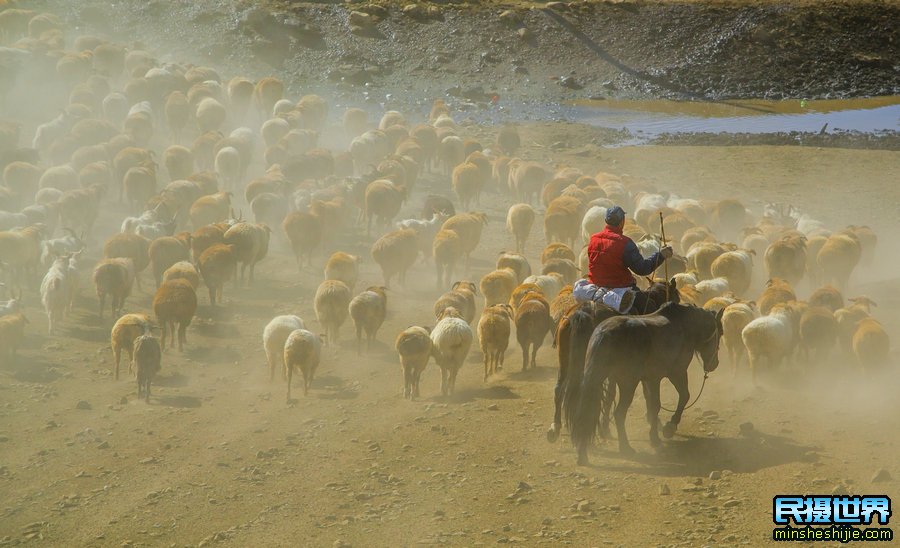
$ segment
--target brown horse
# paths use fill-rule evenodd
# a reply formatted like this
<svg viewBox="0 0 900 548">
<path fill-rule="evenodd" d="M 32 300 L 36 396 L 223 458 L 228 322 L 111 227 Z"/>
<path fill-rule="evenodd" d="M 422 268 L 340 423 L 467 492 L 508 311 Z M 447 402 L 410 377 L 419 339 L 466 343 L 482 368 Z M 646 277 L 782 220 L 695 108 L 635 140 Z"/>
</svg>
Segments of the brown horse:
<svg viewBox="0 0 900 548">
<path fill-rule="evenodd" d="M 667 439 L 673 436 L 689 398 L 687 370 L 694 355 L 698 354 L 707 373 L 717 369 L 719 344 L 722 333 L 721 310 L 717 314 L 692 305 L 667 304 L 655 313 L 636 317 L 620 316 L 607 319 L 593 331 L 587 348 L 586 365 L 573 422 L 567 421 L 573 444 L 578 450 L 578 464 L 588 464 L 587 451 L 598 431 L 608 424 L 610 404 L 618 388 L 619 398 L 614 413 L 620 452 L 628 454 L 633 453 L 625 429 L 625 417 L 639 382 L 643 386 L 647 409 L 647 419 L 650 425 L 650 443 L 655 447 L 662 445 L 658 433 L 661 379 L 669 378 L 679 394 L 677 408 L 662 433 Z"/>
<path fill-rule="evenodd" d="M 547 432 L 547 440 L 554 443 L 561 432 L 563 402 L 577 402 L 584 366 L 584 361 L 588 342 L 595 327 L 608 318 L 622 314 L 602 303 L 589 302 L 577 304 L 569 309 L 559 322 L 555 334 L 559 366 L 558 380 L 554 390 L 555 412 L 553 422 Z M 636 292 L 634 303 L 629 313 L 634 315 L 654 312 L 667 302 L 679 303 L 679 295 L 673 278 L 668 287 L 663 282 L 652 282 L 648 290 Z M 572 416 L 567 415 L 574 411 L 574 405 L 566 405 L 567 423 L 571 423 Z M 576 315 L 580 321 L 575 322 Z"/>
</svg>

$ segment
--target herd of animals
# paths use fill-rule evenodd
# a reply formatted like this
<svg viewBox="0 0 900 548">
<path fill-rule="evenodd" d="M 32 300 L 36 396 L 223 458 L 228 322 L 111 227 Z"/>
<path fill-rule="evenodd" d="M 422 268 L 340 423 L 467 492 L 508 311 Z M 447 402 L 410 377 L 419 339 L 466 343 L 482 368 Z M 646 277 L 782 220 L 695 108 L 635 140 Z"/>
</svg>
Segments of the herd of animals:
<svg viewBox="0 0 900 548">
<path fill-rule="evenodd" d="M 357 353 L 368 351 L 388 313 L 387 287 L 406 286 L 410 269 L 435 269 L 435 314 L 395 336 L 406 398 L 420 396 L 419 379 L 432 357 L 442 373 L 441 394 L 453 394 L 458 373 L 476 340 L 483 355 L 485 381 L 505 366 L 504 357 L 514 333 L 522 351 L 521 368 L 536 367 L 536 354 L 548 338 L 558 347 L 561 368 L 569 360 L 568 317 L 577 308 L 571 285 L 587 270 L 586 241 L 603 228 L 606 209 L 617 203 L 630 212 L 624 231 L 646 255 L 660 247 L 663 232 L 677 253 L 665 266 L 671 279 L 637 279 L 640 288 L 666 292 L 652 305 L 635 306 L 632 313 L 657 313 L 666 306 L 692 306 L 720 312 L 721 338 L 736 372 L 747 361 L 754 380 L 791 359 L 824 361 L 831 354 L 850 357 L 864 370 L 882 369 L 888 360 L 889 336 L 873 314 L 874 301 L 852 293 L 854 271 L 873 263 L 877 236 L 865 225 L 835 229 L 791 207 L 772 204 L 756 214 L 735 199 L 715 201 L 679 198 L 637 178 L 605 172 L 593 174 L 520 158 L 520 137 L 515 126 L 500 127 L 491 143 L 466 138 L 447 104 L 436 99 L 425 123 L 412 124 L 402 112 L 388 111 L 372 123 L 367 111 L 349 107 L 334 124 L 327 101 L 316 94 L 287 99 L 285 86 L 277 77 L 224 79 L 212 67 L 160 62 L 150 53 L 92 36 L 77 36 L 55 15 L 10 8 L 0 12 L 0 62 L 6 70 L 0 84 L 0 100 L 15 86 L 61 89 L 59 110 L 37 127 L 29 143 L 8 105 L 0 127 L 0 264 L 8 300 L 0 302 L 0 360 L 12 359 L 29 325 L 20 303 L 38 294 L 47 316 L 49 336 L 58 336 L 75 304 L 82 278 L 92 278 L 101 317 L 109 325 L 116 380 L 124 350 L 138 383 L 138 395 L 150 400 L 150 386 L 170 345 L 183 351 L 204 285 L 211 306 L 221 306 L 227 282 L 253 284 L 255 266 L 269 254 L 270 240 L 291 249 L 301 270 L 325 270 L 313 302 L 321 336 L 297 315 L 277 316 L 266 325 L 262 337 L 270 378 L 281 368 L 290 401 L 293 373 L 302 376 L 305 395 L 324 355 L 322 346 L 339 342 L 339 329 L 350 319 L 356 330 Z M 478 247 L 489 216 L 478 210 L 483 192 L 503 196 L 509 203 L 506 225 L 516 251 L 499 253 L 495 270 L 474 281 L 468 280 L 470 256 Z M 364 232 L 385 284 L 357 292 L 360 258 L 342 250 L 359 243 Z M 148 267 L 156 285 L 151 310 L 137 310 L 129 299 Z M 102 210 L 120 212 L 121 231 L 100 235 L 94 224 Z M 542 221 L 546 246 L 538 258 L 525 255 L 535 221 Z M 84 258 L 92 242 L 104 241 L 101 258 L 90 272 Z M 341 134 L 344 146 L 328 150 L 318 140 L 325 129 Z M 415 187 L 420 173 L 433 173 L 441 183 L 426 191 Z M 419 218 L 396 219 L 407 202 L 422 203 Z M 234 209 L 252 211 L 253 223 Z"/>
</svg>

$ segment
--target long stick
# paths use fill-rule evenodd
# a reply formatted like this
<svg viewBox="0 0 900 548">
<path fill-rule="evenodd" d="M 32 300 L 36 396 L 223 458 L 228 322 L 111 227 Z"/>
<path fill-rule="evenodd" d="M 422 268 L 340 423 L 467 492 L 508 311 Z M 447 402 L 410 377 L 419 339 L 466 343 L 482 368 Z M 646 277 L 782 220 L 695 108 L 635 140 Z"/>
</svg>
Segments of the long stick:
<svg viewBox="0 0 900 548">
<path fill-rule="evenodd" d="M 666 285 L 666 298 L 668 302 L 670 300 L 669 289 L 669 285 L 668 264 L 666 259 L 664 257 L 665 287 Z M 661 210 L 659 213 L 661 232 L 663 248 L 666 246 L 666 239 L 663 218 L 663 214 Z"/>
</svg>

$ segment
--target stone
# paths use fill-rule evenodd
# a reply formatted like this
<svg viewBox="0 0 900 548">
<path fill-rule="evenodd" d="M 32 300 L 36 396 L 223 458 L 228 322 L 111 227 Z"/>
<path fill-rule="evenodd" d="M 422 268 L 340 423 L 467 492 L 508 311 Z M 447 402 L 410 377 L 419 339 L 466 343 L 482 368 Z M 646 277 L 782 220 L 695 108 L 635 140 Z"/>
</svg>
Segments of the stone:
<svg viewBox="0 0 900 548">
<path fill-rule="evenodd" d="M 351 26 L 355 26 L 363 28 L 371 27 L 375 24 L 375 20 L 370 14 L 357 11 L 351 11 L 349 15 L 349 23 Z"/>
<path fill-rule="evenodd" d="M 521 24 L 522 20 L 518 13 L 511 10 L 506 10 L 500 13 L 499 18 L 501 22 L 509 26 L 517 26 Z"/>
<path fill-rule="evenodd" d="M 486 408 L 489 410 L 495 411 L 499 410 L 499 406 L 496 404 L 491 404 Z"/>
<path fill-rule="evenodd" d="M 882 468 L 875 473 L 871 479 L 872 483 L 877 483 L 891 481 L 892 477 L 890 473 L 886 469 Z"/>
<path fill-rule="evenodd" d="M 662 496 L 669 495 L 670 495 L 671 492 L 669 486 L 665 483 L 664 483 L 659 486 L 658 490 L 658 494 Z"/>
<path fill-rule="evenodd" d="M 81 401 L 78 401 L 75 407 L 80 410 L 88 410 L 92 409 L 92 407 L 90 403 L 84 400 L 79 400 Z"/>
<path fill-rule="evenodd" d="M 534 37 L 532 31 L 526 27 L 521 27 L 516 32 L 519 38 L 523 40 L 529 40 Z"/>
<path fill-rule="evenodd" d="M 721 479 L 722 475 L 720 471 L 711 471 L 709 475 L 709 479 L 712 480 L 717 480 Z"/>
<path fill-rule="evenodd" d="M 743 436 L 752 436 L 755 432 L 754 426 L 752 422 L 746 422 L 739 425 L 739 434 Z"/>
<path fill-rule="evenodd" d="M 742 502 L 736 499 L 731 499 L 726 501 L 723 505 L 724 507 L 729 508 L 739 506 Z"/>
</svg>

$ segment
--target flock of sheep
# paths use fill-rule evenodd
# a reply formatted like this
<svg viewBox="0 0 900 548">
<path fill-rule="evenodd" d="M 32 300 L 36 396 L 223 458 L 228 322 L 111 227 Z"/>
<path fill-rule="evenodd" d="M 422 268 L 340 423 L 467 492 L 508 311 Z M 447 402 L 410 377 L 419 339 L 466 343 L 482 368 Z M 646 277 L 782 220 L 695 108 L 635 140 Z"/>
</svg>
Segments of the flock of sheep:
<svg viewBox="0 0 900 548">
<path fill-rule="evenodd" d="M 867 369 L 884 364 L 888 358 L 889 337 L 871 313 L 872 301 L 862 296 L 844 299 L 856 268 L 872 263 L 877 238 L 866 226 L 834 230 L 792 208 L 770 206 L 758 216 L 736 200 L 709 201 L 678 198 L 640 179 L 603 172 L 589 175 L 574 167 L 558 168 L 516 157 L 521 142 L 515 126 L 502 127 L 491 144 L 465 138 L 444 101 L 436 100 L 426 123 L 411 124 L 402 113 L 388 110 L 374 126 L 366 111 L 352 107 L 343 112 L 340 130 L 349 146 L 335 151 L 320 146 L 319 138 L 329 121 L 327 101 L 313 94 L 290 101 L 277 77 L 224 79 L 209 67 L 159 62 L 153 55 L 88 35 L 67 41 L 65 25 L 56 16 L 17 9 L 0 10 L 0 59 L 15 72 L 1 84 L 0 98 L 13 86 L 61 86 L 67 91 L 59 115 L 37 127 L 30 146 L 21 146 L 20 125 L 0 120 L 0 261 L 10 301 L 0 302 L 0 350 L 14 355 L 28 323 L 18 303 L 38 287 L 53 336 L 78 295 L 86 245 L 100 236 L 93 228 L 102 207 L 122 212 L 121 232 L 108 235 L 92 275 L 102 319 L 107 298 L 114 323 L 110 331 L 117 380 L 122 351 L 130 357 L 141 395 L 149 400 L 152 377 L 159 371 L 166 344 L 182 349 L 204 285 L 211 306 L 220 305 L 227 281 L 253 283 L 255 266 L 266 258 L 272 241 L 290 247 L 301 270 L 327 259 L 314 302 L 321 338 L 298 315 L 277 316 L 265 328 L 262 336 L 271 379 L 280 367 L 289 387 L 294 373 L 302 374 L 306 394 L 327 344 L 335 343 L 348 316 L 356 328 L 357 352 L 369 349 L 388 313 L 387 289 L 395 281 L 402 286 L 419 261 L 433 264 L 439 297 L 434 305 L 435 327 L 411 326 L 396 337 L 406 398 L 419 396 L 419 378 L 432 356 L 442 372 L 441 394 L 453 393 L 457 375 L 477 336 L 484 358 L 484 380 L 500 370 L 513 332 L 522 350 L 522 368 L 534 367 L 538 350 L 573 304 L 571 285 L 587 269 L 584 245 L 592 233 L 602 230 L 606 208 L 618 203 L 631 213 L 624 230 L 646 254 L 660 247 L 662 227 L 677 253 L 668 264 L 683 302 L 724 311 L 724 342 L 736 368 L 746 356 L 754 376 L 792 357 L 795 351 L 822 359 L 839 343 Z M 466 279 L 471 255 L 478 247 L 489 216 L 477 210 L 482 193 L 502 194 L 511 200 L 506 223 L 517 252 L 500 252 L 495 269 L 475 283 Z M 364 229 L 385 283 L 356 293 L 360 258 L 339 250 Z M 156 284 L 151 313 L 133 311 L 127 300 L 149 266 Z M 540 273 L 533 272 L 525 247 L 537 219 L 542 218 L 547 246 L 540 255 Z M 416 193 L 418 175 L 438 169 L 445 187 Z M 395 221 L 405 202 L 423 201 L 420 218 Z M 254 223 L 234 214 L 235 205 L 249 207 Z M 801 285 L 809 298 L 797 298 Z M 476 295 L 484 299 L 479 316 Z"/>
</svg>

